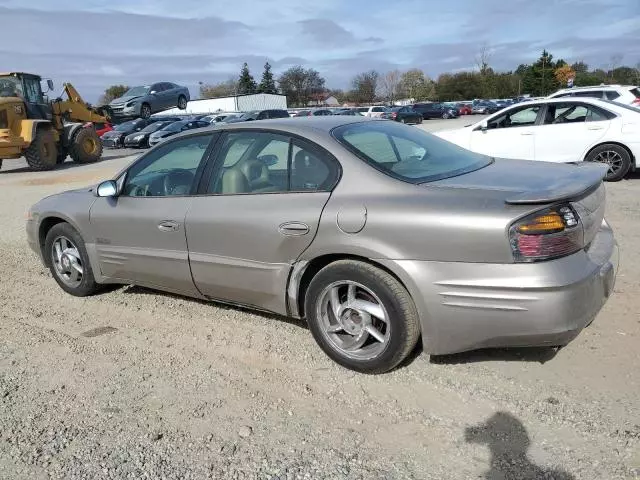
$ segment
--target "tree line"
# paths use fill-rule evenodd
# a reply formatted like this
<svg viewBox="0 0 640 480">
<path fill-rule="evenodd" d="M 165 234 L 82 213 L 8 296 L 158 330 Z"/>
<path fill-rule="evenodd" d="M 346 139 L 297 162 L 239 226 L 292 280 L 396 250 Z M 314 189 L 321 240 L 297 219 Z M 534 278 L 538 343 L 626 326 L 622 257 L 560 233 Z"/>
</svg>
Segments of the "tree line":
<svg viewBox="0 0 640 480">
<path fill-rule="evenodd" d="M 552 54 L 544 50 L 536 61 L 530 64 L 521 64 L 514 71 L 498 72 L 490 66 L 491 52 L 484 46 L 475 59 L 476 69 L 454 73 L 443 73 L 433 80 L 417 67 L 406 71 L 394 70 L 383 73 L 373 70 L 357 74 L 351 80 L 349 90 L 327 88 L 325 80 L 317 70 L 299 65 L 287 69 L 276 78 L 269 63 L 265 63 L 260 83 L 256 82 L 245 62 L 242 67 L 239 76 L 214 84 L 200 83 L 200 98 L 211 98 L 254 93 L 276 93 L 286 95 L 288 105 L 298 107 L 316 103 L 321 104 L 326 97 L 333 96 L 341 103 L 368 104 L 378 102 L 391 103 L 400 99 L 412 99 L 416 101 L 455 101 L 479 98 L 511 98 L 527 94 L 533 96 L 546 96 L 560 88 L 566 87 L 571 79 L 574 86 L 585 86 L 616 83 L 640 85 L 640 62 L 634 67 L 621 65 L 622 56 L 614 55 L 606 69 L 600 68 L 592 69 L 585 63 L 581 61 L 570 64 L 562 59 L 555 60 Z M 109 101 L 110 96 L 120 92 L 124 86 L 111 86 L 105 92 L 102 100 Z"/>
</svg>

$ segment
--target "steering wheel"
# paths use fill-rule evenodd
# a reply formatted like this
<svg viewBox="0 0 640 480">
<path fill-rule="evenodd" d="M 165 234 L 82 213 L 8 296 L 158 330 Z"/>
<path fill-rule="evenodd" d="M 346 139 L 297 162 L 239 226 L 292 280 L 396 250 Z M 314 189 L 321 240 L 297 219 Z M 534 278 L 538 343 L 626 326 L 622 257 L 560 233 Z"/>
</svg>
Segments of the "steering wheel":
<svg viewBox="0 0 640 480">
<path fill-rule="evenodd" d="M 135 197 L 147 196 L 151 196 L 151 192 L 149 190 L 149 185 L 143 185 L 145 186 L 137 185 L 131 190 L 130 196 Z"/>
<path fill-rule="evenodd" d="M 178 195 L 184 195 L 188 194 L 194 177 L 193 173 L 185 169 L 178 169 L 167 173 L 164 177 L 163 182 L 163 188 L 165 196 Z"/>
</svg>

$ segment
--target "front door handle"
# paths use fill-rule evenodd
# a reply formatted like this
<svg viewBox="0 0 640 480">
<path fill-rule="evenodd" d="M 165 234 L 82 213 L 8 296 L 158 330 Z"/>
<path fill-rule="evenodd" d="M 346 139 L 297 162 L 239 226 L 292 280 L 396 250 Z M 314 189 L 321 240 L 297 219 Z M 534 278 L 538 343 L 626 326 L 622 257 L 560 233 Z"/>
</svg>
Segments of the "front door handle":
<svg viewBox="0 0 640 480">
<path fill-rule="evenodd" d="M 533 133 L 532 131 L 523 131 L 522 130 L 521 135 L 525 136 L 529 136 L 534 134 Z"/>
<path fill-rule="evenodd" d="M 605 128 L 602 126 L 590 126 L 586 128 L 589 130 L 601 130 Z"/>
<path fill-rule="evenodd" d="M 280 225 L 278 229 L 281 234 L 289 236 L 299 236 L 308 234 L 310 230 L 309 226 L 304 223 L 300 222 L 287 222 Z"/>
<path fill-rule="evenodd" d="M 158 228 L 160 231 L 167 232 L 171 232 L 178 231 L 180 227 L 180 223 L 172 220 L 164 220 L 158 224 Z"/>
</svg>

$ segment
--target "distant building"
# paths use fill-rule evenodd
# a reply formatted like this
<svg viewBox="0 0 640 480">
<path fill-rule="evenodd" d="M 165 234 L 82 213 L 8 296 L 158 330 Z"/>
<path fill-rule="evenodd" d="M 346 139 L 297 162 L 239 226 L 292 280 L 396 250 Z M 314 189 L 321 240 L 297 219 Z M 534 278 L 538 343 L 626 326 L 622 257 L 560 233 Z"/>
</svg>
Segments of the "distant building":
<svg viewBox="0 0 640 480">
<path fill-rule="evenodd" d="M 174 108 L 161 112 L 164 115 L 197 114 L 206 114 L 220 112 L 244 112 L 256 110 L 273 109 L 287 109 L 287 100 L 285 95 L 261 93 L 216 98 L 192 100 L 188 102 L 186 110 L 182 110 Z"/>
<path fill-rule="evenodd" d="M 308 106 L 322 106 L 333 107 L 340 106 L 340 104 L 336 98 L 336 97 L 326 93 L 321 93 L 317 94 L 313 94 L 312 99 L 308 104 Z"/>
</svg>

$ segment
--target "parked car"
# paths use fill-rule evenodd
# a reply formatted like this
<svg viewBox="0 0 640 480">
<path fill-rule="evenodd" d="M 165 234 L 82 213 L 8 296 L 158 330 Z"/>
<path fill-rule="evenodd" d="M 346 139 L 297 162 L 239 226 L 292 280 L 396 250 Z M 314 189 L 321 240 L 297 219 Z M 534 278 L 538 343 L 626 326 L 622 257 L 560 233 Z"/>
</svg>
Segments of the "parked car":
<svg viewBox="0 0 640 480">
<path fill-rule="evenodd" d="M 562 89 L 548 96 L 548 98 L 571 97 L 590 97 L 613 101 L 624 104 L 640 108 L 640 88 L 636 86 L 614 85 L 599 85 L 601 86 L 577 87 Z"/>
<path fill-rule="evenodd" d="M 496 112 L 501 109 L 495 103 L 488 101 L 479 101 L 472 104 L 472 114 L 491 114 Z"/>
<path fill-rule="evenodd" d="M 454 107 L 449 107 L 441 103 L 417 103 L 412 105 L 412 109 L 422 115 L 423 119 L 440 118 L 446 119 L 451 118 L 456 118 L 459 116 L 458 109 Z"/>
<path fill-rule="evenodd" d="M 274 109 L 270 109 L 268 110 L 258 110 L 254 111 L 246 112 L 241 115 L 226 122 L 227 123 L 234 123 L 250 121 L 270 119 L 281 118 L 289 118 L 290 116 L 286 110 Z"/>
<path fill-rule="evenodd" d="M 152 114 L 175 107 L 185 110 L 190 97 L 188 88 L 168 82 L 160 82 L 149 85 L 139 86 L 131 88 L 121 97 L 114 99 L 109 105 L 113 117 L 134 117 L 149 118 Z"/>
<path fill-rule="evenodd" d="M 566 165 L 500 160 L 469 152 L 416 128 L 392 122 L 330 116 L 287 121 L 278 120 L 210 128 L 179 135 L 143 155 L 118 174 L 96 186 L 46 197 L 28 210 L 26 230 L 29 246 L 40 256 L 61 289 L 74 296 L 97 294 L 102 283 L 134 284 L 206 300 L 219 301 L 304 319 L 319 346 L 337 363 L 361 372 L 378 373 L 394 368 L 411 353 L 420 337 L 427 354 L 445 354 L 477 348 L 566 344 L 591 322 L 613 291 L 618 263 L 618 251 L 612 231 L 605 220 L 604 167 L 592 164 Z M 280 334 L 279 342 L 294 341 Z"/>
<path fill-rule="evenodd" d="M 173 122 L 154 132 L 149 135 L 148 143 L 151 147 L 165 140 L 169 137 L 188 130 L 205 127 L 210 125 L 210 123 L 202 120 L 183 120 L 181 121 Z"/>
<path fill-rule="evenodd" d="M 365 116 L 370 117 L 380 117 L 386 110 L 387 112 L 387 107 L 381 106 L 371 106 L 369 107 L 359 107 L 358 110 L 361 113 Z"/>
<path fill-rule="evenodd" d="M 139 131 L 130 134 L 124 137 L 123 145 L 126 147 L 137 148 L 145 148 L 150 146 L 149 139 L 150 135 L 155 132 L 176 122 L 176 120 L 166 120 L 162 121 L 157 121 L 148 125 Z"/>
<path fill-rule="evenodd" d="M 113 127 L 111 123 L 107 122 L 104 123 L 100 122 L 96 122 L 92 123 L 97 135 L 100 137 L 106 133 L 107 132 L 113 130 Z"/>
<path fill-rule="evenodd" d="M 380 118 L 383 118 L 396 121 L 403 123 L 411 123 L 418 124 L 422 123 L 423 119 L 422 115 L 408 106 L 399 106 L 397 107 L 392 107 L 382 114 Z"/>
<path fill-rule="evenodd" d="M 332 111 L 328 109 L 312 109 L 308 110 L 303 110 L 298 112 L 293 116 L 296 117 L 319 116 L 324 116 L 333 115 Z"/>
<path fill-rule="evenodd" d="M 104 147 L 119 148 L 124 147 L 124 138 L 131 133 L 138 132 L 156 120 L 138 118 L 138 119 L 128 121 L 114 126 L 112 130 L 104 133 L 101 137 Z"/>
<path fill-rule="evenodd" d="M 472 109 L 471 104 L 462 103 L 458 103 L 457 105 L 458 113 L 460 116 L 465 115 L 471 115 L 472 113 Z"/>
<path fill-rule="evenodd" d="M 528 160 L 539 160 L 558 163 L 587 161 L 604 163 L 609 167 L 605 180 L 614 181 L 622 179 L 629 170 L 640 167 L 640 111 L 632 107 L 588 97 L 580 98 L 568 97 L 525 102 L 513 105 L 477 123 L 460 129 L 436 132 L 438 136 L 470 150 L 495 157 Z"/>
<path fill-rule="evenodd" d="M 202 119 L 208 121 L 212 124 L 216 124 L 222 122 L 223 122 L 227 119 L 231 120 L 230 119 L 240 115 L 241 114 L 226 113 L 222 114 L 214 114 L 206 116 Z"/>
<path fill-rule="evenodd" d="M 333 114 L 335 115 L 354 116 L 365 116 L 356 109 L 350 109 L 352 108 L 349 109 L 343 109 Z"/>
</svg>

